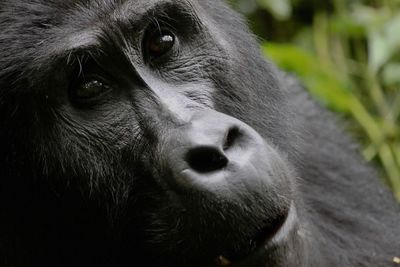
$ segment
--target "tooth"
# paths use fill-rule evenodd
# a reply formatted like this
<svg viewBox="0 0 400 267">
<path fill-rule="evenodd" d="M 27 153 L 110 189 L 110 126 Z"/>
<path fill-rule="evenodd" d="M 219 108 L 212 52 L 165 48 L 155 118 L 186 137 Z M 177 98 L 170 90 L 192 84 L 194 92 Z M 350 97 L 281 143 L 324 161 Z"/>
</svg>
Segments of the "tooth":
<svg viewBox="0 0 400 267">
<path fill-rule="evenodd" d="M 223 256 L 222 255 L 218 257 L 217 257 L 216 261 L 217 265 L 223 267 L 230 266 L 232 264 L 230 260 L 229 260 Z"/>
</svg>

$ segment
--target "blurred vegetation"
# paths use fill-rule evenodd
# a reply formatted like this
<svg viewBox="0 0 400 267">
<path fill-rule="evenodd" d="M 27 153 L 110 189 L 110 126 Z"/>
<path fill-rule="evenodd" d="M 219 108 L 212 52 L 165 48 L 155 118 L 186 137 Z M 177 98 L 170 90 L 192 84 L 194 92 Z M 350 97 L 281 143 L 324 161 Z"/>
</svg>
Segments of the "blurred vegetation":
<svg viewBox="0 0 400 267">
<path fill-rule="evenodd" d="M 362 144 L 365 158 L 380 167 L 383 178 L 392 188 L 400 201 L 400 40 L 400 0 L 267 0 L 230 0 L 231 4 L 240 12 L 248 16 L 252 29 L 261 38 L 263 52 L 283 69 L 295 73 L 322 104 L 341 114 L 350 121 L 351 129 Z"/>
</svg>

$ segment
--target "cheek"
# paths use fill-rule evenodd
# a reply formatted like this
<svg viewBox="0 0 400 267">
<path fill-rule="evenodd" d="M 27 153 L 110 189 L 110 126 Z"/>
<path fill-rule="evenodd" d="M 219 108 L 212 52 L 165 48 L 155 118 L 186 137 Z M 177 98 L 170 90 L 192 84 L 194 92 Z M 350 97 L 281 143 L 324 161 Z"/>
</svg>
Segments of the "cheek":
<svg viewBox="0 0 400 267">
<path fill-rule="evenodd" d="M 35 145 L 38 151 L 38 156 L 39 166 L 43 166 L 47 176 L 63 176 L 63 174 L 89 180 L 115 176 L 122 164 L 123 156 L 124 151 L 138 143 L 142 134 L 134 113 L 131 107 L 122 103 L 118 106 L 102 106 L 101 108 L 83 111 L 66 106 L 53 111 L 51 120 L 42 120 L 41 123 L 46 125 L 38 126 L 47 130 L 40 134 Z"/>
</svg>

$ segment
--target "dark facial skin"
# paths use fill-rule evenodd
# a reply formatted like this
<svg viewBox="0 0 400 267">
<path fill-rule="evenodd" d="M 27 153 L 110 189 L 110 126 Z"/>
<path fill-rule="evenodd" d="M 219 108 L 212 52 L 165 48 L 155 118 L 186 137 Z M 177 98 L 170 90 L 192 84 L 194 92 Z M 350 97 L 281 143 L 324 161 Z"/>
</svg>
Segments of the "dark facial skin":
<svg viewBox="0 0 400 267">
<path fill-rule="evenodd" d="M 225 266 L 383 266 L 400 243 L 383 237 L 381 255 L 369 261 L 372 265 L 362 265 L 352 253 L 362 243 L 366 254 L 376 250 L 375 245 L 388 230 L 400 232 L 393 219 L 398 217 L 398 208 L 389 192 L 379 184 L 369 168 L 365 167 L 330 115 L 310 101 L 304 91 L 292 78 L 285 76 L 262 58 L 256 42 L 239 17 L 219 1 L 176 0 L 84 1 L 6 1 L 0 5 L 0 24 L 4 29 L 0 36 L 0 119 L 0 154 L 0 266 L 138 266 L 142 267 Z M 385 193 L 363 200 L 364 196 L 377 190 Z M 342 209 L 330 208 L 341 202 Z M 347 182 L 350 176 L 355 182 Z"/>
</svg>

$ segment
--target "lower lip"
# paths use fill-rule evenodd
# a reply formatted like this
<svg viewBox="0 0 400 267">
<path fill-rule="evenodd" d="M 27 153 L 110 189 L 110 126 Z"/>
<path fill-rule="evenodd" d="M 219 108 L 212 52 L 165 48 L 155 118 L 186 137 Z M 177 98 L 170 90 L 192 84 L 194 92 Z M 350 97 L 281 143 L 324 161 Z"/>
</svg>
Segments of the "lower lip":
<svg viewBox="0 0 400 267">
<path fill-rule="evenodd" d="M 272 238 L 265 241 L 264 245 L 260 247 L 251 255 L 250 255 L 245 259 L 237 263 L 226 264 L 224 265 L 220 265 L 218 266 L 238 267 L 242 267 L 255 266 L 254 262 L 260 260 L 265 256 L 266 252 L 281 245 L 285 243 L 290 235 L 290 232 L 296 227 L 297 217 L 297 213 L 296 209 L 293 204 L 292 204 L 289 210 L 286 220 L 280 228 Z M 226 263 L 229 261 L 225 262 Z"/>
<path fill-rule="evenodd" d="M 295 227 L 297 220 L 297 213 L 296 209 L 292 202 L 292 204 L 289 210 L 286 221 L 284 223 L 271 240 L 267 240 L 265 246 L 263 246 L 267 249 L 273 246 L 276 246 L 284 242 L 286 239 L 290 234 L 290 233 Z"/>
</svg>

